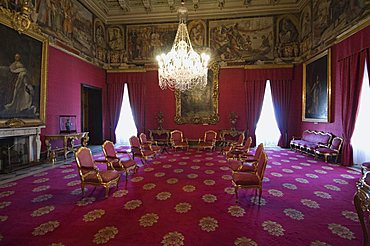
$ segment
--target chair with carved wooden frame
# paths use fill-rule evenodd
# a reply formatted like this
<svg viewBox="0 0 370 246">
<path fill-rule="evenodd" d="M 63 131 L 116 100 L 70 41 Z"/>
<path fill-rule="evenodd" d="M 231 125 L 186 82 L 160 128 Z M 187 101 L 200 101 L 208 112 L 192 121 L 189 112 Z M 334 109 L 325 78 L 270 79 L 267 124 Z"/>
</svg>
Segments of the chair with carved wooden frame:
<svg viewBox="0 0 370 246">
<path fill-rule="evenodd" d="M 133 159 L 136 157 L 140 158 L 142 163 L 144 164 L 149 158 L 154 158 L 156 154 L 154 151 L 147 149 L 143 148 L 140 143 L 139 138 L 136 136 L 131 136 L 129 139 L 130 144 L 131 148 L 131 151 Z"/>
<path fill-rule="evenodd" d="M 216 132 L 212 130 L 209 130 L 204 133 L 204 137 L 203 140 L 201 139 L 198 140 L 198 148 L 201 149 L 210 149 L 212 152 L 214 148 L 215 148 L 217 136 L 217 132 Z"/>
<path fill-rule="evenodd" d="M 157 154 L 161 151 L 161 147 L 157 145 L 157 143 L 156 141 L 152 141 L 148 140 L 146 134 L 144 133 L 140 133 L 139 137 L 141 145 L 144 149 L 148 149 L 153 151 Z"/>
<path fill-rule="evenodd" d="M 226 156 L 227 160 L 233 159 L 237 159 L 238 160 L 243 156 L 247 155 L 250 149 L 250 147 L 252 143 L 252 138 L 250 137 L 248 137 L 243 146 L 236 146 L 229 151 Z"/>
<path fill-rule="evenodd" d="M 138 167 L 137 164 L 132 158 L 128 152 L 124 153 L 120 151 L 120 154 L 126 154 L 127 158 L 123 159 L 122 156 L 118 156 L 114 146 L 113 142 L 109 141 L 105 141 L 102 146 L 103 151 L 105 159 L 107 163 L 108 170 L 124 171 L 126 175 L 126 180 L 127 180 L 129 172 L 132 171 L 135 173 Z"/>
<path fill-rule="evenodd" d="M 259 190 L 259 201 L 260 203 L 262 193 L 262 189 L 263 179 L 268 160 L 267 154 L 263 151 L 261 156 L 258 162 L 256 172 L 237 172 L 232 174 L 232 183 L 235 189 L 236 201 L 238 201 L 238 190 L 241 189 L 250 189 L 250 188 Z"/>
<path fill-rule="evenodd" d="M 221 153 L 226 155 L 234 148 L 243 146 L 244 141 L 245 137 L 244 133 L 242 134 L 240 134 L 238 140 L 236 142 L 232 142 L 228 143 L 228 145 L 222 148 Z"/>
<path fill-rule="evenodd" d="M 264 152 L 264 148 L 263 143 L 259 144 L 255 151 L 254 155 L 241 156 L 239 161 L 234 159 L 230 160 L 229 161 L 230 168 L 232 172 L 232 173 L 239 172 L 256 172 L 258 163 L 260 158 L 262 157 L 262 153 Z"/>
<path fill-rule="evenodd" d="M 338 161 L 338 158 L 341 153 L 341 149 L 343 142 L 343 138 L 339 137 L 334 137 L 331 142 L 331 143 L 329 147 L 325 146 L 320 146 L 314 150 L 315 156 L 315 158 L 318 158 L 320 156 L 324 156 L 325 163 L 326 162 L 328 162 L 328 158 L 331 157 L 335 157 L 335 163 L 339 162 Z"/>
<path fill-rule="evenodd" d="M 175 152 L 177 148 L 188 150 L 189 147 L 187 139 L 185 139 L 184 140 L 182 131 L 178 130 L 172 130 L 170 134 L 170 141 L 171 145 L 175 150 Z"/>
<path fill-rule="evenodd" d="M 108 197 L 110 185 L 115 185 L 117 189 L 119 184 L 120 178 L 120 173 L 114 170 L 99 170 L 96 165 L 91 154 L 91 150 L 85 147 L 81 147 L 75 154 L 79 175 L 80 174 L 82 195 L 84 195 L 84 188 L 87 184 L 95 186 L 103 186 L 105 189 L 105 197 Z"/>
</svg>

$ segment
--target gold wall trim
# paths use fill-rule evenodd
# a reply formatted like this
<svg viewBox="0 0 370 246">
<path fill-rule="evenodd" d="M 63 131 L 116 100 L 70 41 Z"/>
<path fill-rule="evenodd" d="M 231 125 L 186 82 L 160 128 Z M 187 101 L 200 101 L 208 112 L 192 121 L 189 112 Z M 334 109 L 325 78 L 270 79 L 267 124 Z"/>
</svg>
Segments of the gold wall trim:
<svg viewBox="0 0 370 246">
<path fill-rule="evenodd" d="M 126 69 L 112 69 L 106 70 L 108 74 L 109 73 L 119 73 L 117 72 L 123 73 L 138 72 L 146 72 L 149 70 L 142 68 L 130 68 Z"/>
<path fill-rule="evenodd" d="M 245 64 L 244 69 L 262 69 L 279 68 L 292 68 L 295 66 L 292 64 L 262 64 L 260 65 L 246 65 Z"/>
<path fill-rule="evenodd" d="M 336 44 L 346 39 L 356 33 L 370 25 L 370 16 L 368 17 L 362 21 L 353 26 L 349 29 L 336 37 L 336 41 L 333 43 Z"/>
</svg>

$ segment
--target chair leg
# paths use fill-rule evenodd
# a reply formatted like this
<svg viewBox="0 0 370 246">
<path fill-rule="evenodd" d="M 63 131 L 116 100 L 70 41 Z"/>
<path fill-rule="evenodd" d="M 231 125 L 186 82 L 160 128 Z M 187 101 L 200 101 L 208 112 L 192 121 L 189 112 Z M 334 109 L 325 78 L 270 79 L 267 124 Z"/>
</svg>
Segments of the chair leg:
<svg viewBox="0 0 370 246">
<path fill-rule="evenodd" d="M 109 194 L 109 186 L 107 186 L 109 185 L 105 186 L 105 198 L 107 198 Z"/>
<path fill-rule="evenodd" d="M 82 195 L 83 197 L 85 192 L 84 189 L 84 184 L 85 183 L 81 182 L 81 187 Z"/>
<path fill-rule="evenodd" d="M 260 187 L 259 190 L 259 204 L 260 204 L 262 192 L 262 187 Z"/>
<path fill-rule="evenodd" d="M 328 155 L 325 155 L 324 157 L 325 159 L 326 164 L 328 161 Z"/>
<path fill-rule="evenodd" d="M 236 198 L 236 202 L 238 202 L 238 187 L 236 186 L 234 187 Z"/>
</svg>

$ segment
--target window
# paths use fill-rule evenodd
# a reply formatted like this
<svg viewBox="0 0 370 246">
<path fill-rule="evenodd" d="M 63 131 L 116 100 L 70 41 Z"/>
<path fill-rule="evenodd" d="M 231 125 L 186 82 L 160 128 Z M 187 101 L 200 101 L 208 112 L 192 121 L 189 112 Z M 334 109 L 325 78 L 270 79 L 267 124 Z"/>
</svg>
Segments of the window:
<svg viewBox="0 0 370 246">
<path fill-rule="evenodd" d="M 280 132 L 277 124 L 274 111 L 271 91 L 270 82 L 271 81 L 267 80 L 264 99 L 261 113 L 260 118 L 257 124 L 256 133 L 256 139 L 257 145 L 262 142 L 266 146 L 276 146 L 278 142 L 280 136 Z"/>
<path fill-rule="evenodd" d="M 134 135 L 136 136 L 137 134 L 137 130 L 132 114 L 130 103 L 129 100 L 127 83 L 124 86 L 124 92 L 121 109 L 120 113 L 120 117 L 115 131 L 117 144 L 129 145 L 129 138 Z"/>
<path fill-rule="evenodd" d="M 370 109 L 370 92 L 368 72 L 366 62 L 365 64 L 365 68 L 363 81 L 359 103 L 358 115 L 356 121 L 354 132 L 351 141 L 353 148 L 353 158 L 355 164 L 360 164 L 366 161 L 370 161 L 370 150 L 368 146 L 368 141 L 370 138 L 370 131 L 368 130 L 369 126 L 368 120 L 368 113 Z"/>
</svg>

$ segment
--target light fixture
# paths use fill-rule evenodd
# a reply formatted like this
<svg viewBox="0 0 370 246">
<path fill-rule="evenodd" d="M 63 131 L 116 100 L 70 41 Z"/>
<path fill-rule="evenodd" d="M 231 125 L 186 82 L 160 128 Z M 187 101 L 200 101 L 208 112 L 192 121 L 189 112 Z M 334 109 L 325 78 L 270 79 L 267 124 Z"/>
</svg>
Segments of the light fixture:
<svg viewBox="0 0 370 246">
<path fill-rule="evenodd" d="M 159 86 L 162 89 L 170 88 L 168 89 L 183 91 L 189 90 L 197 86 L 197 88 L 204 88 L 207 83 L 207 76 L 209 55 L 203 53 L 200 55 L 193 50 L 190 40 L 186 24 L 187 10 L 184 4 L 184 0 L 182 0 L 181 5 L 178 9 L 179 21 L 179 25 L 171 51 L 166 54 L 157 55 L 158 67 Z"/>
</svg>

